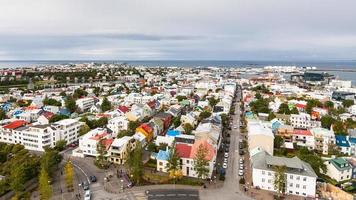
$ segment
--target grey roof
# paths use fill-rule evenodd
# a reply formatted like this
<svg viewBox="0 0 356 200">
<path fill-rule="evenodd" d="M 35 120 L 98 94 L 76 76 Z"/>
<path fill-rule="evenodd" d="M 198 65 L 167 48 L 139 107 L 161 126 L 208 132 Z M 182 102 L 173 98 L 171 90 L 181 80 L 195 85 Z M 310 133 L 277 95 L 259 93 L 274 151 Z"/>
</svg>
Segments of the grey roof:
<svg viewBox="0 0 356 200">
<path fill-rule="evenodd" d="M 288 167 L 286 173 L 303 175 L 304 176 L 317 177 L 317 175 L 309 164 L 301 160 L 297 157 L 290 158 L 273 156 L 270 155 L 264 151 L 263 151 L 256 154 L 252 157 L 252 164 L 253 168 L 267 170 L 273 170 L 273 166 L 284 166 Z"/>
</svg>

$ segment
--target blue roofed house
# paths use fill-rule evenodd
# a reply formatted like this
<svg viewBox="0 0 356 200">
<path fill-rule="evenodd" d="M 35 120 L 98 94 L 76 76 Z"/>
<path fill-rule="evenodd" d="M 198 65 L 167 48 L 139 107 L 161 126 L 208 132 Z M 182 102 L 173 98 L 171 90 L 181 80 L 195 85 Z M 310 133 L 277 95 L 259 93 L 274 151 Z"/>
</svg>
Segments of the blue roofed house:
<svg viewBox="0 0 356 200">
<path fill-rule="evenodd" d="M 157 171 L 163 172 L 167 172 L 166 166 L 167 166 L 168 161 L 170 152 L 167 147 L 167 149 L 165 150 L 159 150 L 159 151 L 156 156 L 157 166 Z"/>
<path fill-rule="evenodd" d="M 181 134 L 181 131 L 177 130 L 170 129 L 168 130 L 166 135 L 170 137 L 175 137 Z"/>
<path fill-rule="evenodd" d="M 356 138 L 354 135 L 346 136 L 340 135 L 336 135 L 335 138 L 337 147 L 339 148 L 341 153 L 352 156 L 356 156 Z"/>
<path fill-rule="evenodd" d="M 336 135 L 335 137 L 336 145 L 339 149 L 341 153 L 349 155 L 351 154 L 351 150 L 349 140 L 348 142 L 348 137 L 343 135 Z"/>
<path fill-rule="evenodd" d="M 272 119 L 271 122 L 272 133 L 273 131 L 274 133 L 278 130 L 281 125 L 283 125 L 283 123 L 279 121 L 279 120 L 275 118 L 276 119 Z"/>
</svg>

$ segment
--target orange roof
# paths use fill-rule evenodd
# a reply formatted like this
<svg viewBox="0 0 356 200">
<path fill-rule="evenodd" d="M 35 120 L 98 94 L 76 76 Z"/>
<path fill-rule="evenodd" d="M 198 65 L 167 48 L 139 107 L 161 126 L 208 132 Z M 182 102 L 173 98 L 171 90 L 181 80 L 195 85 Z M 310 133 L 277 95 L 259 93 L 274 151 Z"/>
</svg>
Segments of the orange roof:
<svg viewBox="0 0 356 200">
<path fill-rule="evenodd" d="M 92 137 L 88 138 L 94 140 L 99 140 L 104 137 L 108 135 L 107 132 L 102 132 L 104 133 L 97 134 Z"/>
<path fill-rule="evenodd" d="M 312 136 L 311 132 L 310 131 L 310 130 L 296 129 L 294 129 L 293 134 L 295 135 L 299 135 Z"/>
<path fill-rule="evenodd" d="M 18 120 L 14 121 L 8 124 L 3 126 L 4 129 L 16 129 L 20 127 L 25 125 L 27 122 L 23 120 Z"/>
<path fill-rule="evenodd" d="M 198 151 L 200 145 L 202 145 L 206 148 L 207 148 L 208 151 L 206 156 L 206 160 L 212 160 L 212 159 L 215 155 L 215 151 L 214 147 L 211 144 L 206 141 L 208 140 L 196 140 L 192 147 L 192 152 L 191 150 L 190 158 L 194 158 L 196 154 Z"/>
<path fill-rule="evenodd" d="M 102 142 L 107 150 L 108 150 L 113 142 L 113 139 L 105 139 L 103 140 L 102 141 Z"/>
</svg>

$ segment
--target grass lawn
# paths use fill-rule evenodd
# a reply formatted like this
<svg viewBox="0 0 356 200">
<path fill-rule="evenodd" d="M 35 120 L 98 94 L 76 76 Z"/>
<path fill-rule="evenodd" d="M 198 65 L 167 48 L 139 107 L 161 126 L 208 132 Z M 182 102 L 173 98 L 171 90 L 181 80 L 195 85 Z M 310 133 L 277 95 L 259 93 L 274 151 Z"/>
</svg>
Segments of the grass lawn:
<svg viewBox="0 0 356 200">
<path fill-rule="evenodd" d="M 143 178 L 145 181 L 151 184 L 178 184 L 187 185 L 198 186 L 202 185 L 202 181 L 198 179 L 194 178 L 187 177 L 183 177 L 180 179 L 178 179 L 174 180 L 169 178 L 168 174 L 156 173 L 145 172 Z"/>
</svg>

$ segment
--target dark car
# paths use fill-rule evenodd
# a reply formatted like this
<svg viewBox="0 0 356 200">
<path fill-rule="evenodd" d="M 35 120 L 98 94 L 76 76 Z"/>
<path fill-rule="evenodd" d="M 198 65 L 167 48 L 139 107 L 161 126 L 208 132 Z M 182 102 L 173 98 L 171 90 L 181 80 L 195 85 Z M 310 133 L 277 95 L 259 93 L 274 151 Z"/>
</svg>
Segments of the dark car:
<svg viewBox="0 0 356 200">
<path fill-rule="evenodd" d="M 96 182 L 97 180 L 96 176 L 90 176 L 90 181 L 92 182 Z"/>
<path fill-rule="evenodd" d="M 244 155 L 244 151 L 242 150 L 240 150 L 239 153 L 239 155 Z"/>
</svg>

